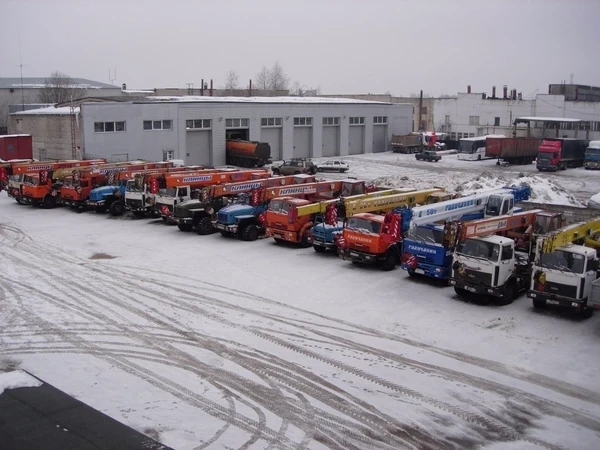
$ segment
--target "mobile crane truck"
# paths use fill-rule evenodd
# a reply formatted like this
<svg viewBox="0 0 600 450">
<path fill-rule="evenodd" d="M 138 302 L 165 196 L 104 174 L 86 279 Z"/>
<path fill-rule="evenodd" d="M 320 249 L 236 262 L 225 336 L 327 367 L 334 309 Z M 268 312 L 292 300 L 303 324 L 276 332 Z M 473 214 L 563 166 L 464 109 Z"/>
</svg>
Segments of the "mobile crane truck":
<svg viewBox="0 0 600 450">
<path fill-rule="evenodd" d="M 510 214 L 514 212 L 514 204 L 528 199 L 531 191 L 530 187 L 526 186 L 504 188 L 458 199 L 452 202 L 445 204 L 443 208 L 435 209 L 428 207 L 415 208 L 403 214 L 407 215 L 412 213 L 412 218 L 406 217 L 402 218 L 405 224 L 410 220 L 411 225 L 404 238 L 401 262 L 401 268 L 407 271 L 410 276 L 421 275 L 443 280 L 447 280 L 450 274 L 454 244 L 446 238 L 447 232 L 440 222 L 445 220 L 472 219 Z"/>
<path fill-rule="evenodd" d="M 271 200 L 264 216 L 265 237 L 274 237 L 276 243 L 290 242 L 305 247 L 311 246 L 310 231 L 313 225 L 314 216 L 310 215 L 299 217 L 290 216 L 287 212 L 291 209 L 295 210 L 299 207 L 318 202 L 324 199 L 336 199 L 342 197 L 361 195 L 378 189 L 360 180 L 349 179 L 343 180 L 322 182 L 290 189 L 281 196 Z M 306 198 L 296 198 L 291 195 L 302 195 Z"/>
<path fill-rule="evenodd" d="M 411 188 L 404 189 L 394 189 L 378 191 L 360 196 L 347 197 L 298 207 L 290 210 L 287 214 L 302 217 L 306 215 L 315 215 L 314 225 L 311 230 L 310 239 L 314 250 L 319 253 L 329 250 L 337 250 L 336 239 L 342 231 L 344 226 L 344 219 L 350 215 L 359 213 L 385 211 L 406 205 L 427 203 L 435 198 L 439 199 L 437 194 L 444 191 L 440 188 L 436 188 L 419 191 Z"/>
<path fill-rule="evenodd" d="M 199 235 L 210 234 L 218 230 L 223 234 L 239 234 L 245 240 L 256 240 L 258 231 L 251 227 L 251 220 L 247 216 L 258 208 L 265 191 L 276 191 L 285 186 L 314 181 L 314 176 L 284 176 L 282 177 L 271 177 L 248 181 L 209 186 L 201 190 L 200 198 L 187 200 L 176 205 L 173 217 L 181 231 L 191 231 L 195 229 Z M 226 216 L 240 219 L 231 224 L 226 223 L 224 227 L 217 226 L 219 215 L 224 209 L 234 207 Z M 252 193 L 252 204 L 245 204 L 243 200 L 247 199 L 249 191 Z M 231 199 L 235 199 L 235 204 L 230 205 Z"/>
<path fill-rule="evenodd" d="M 597 251 L 599 247 L 598 236 L 600 232 L 600 217 L 585 222 L 572 224 L 537 238 L 535 256 L 529 279 L 527 296 L 532 299 L 534 308 L 543 308 L 547 305 L 555 305 L 577 311 L 582 317 L 587 318 L 592 317 L 593 309 L 589 301 L 592 287 L 592 282 L 598 278 L 599 265 Z"/>
<path fill-rule="evenodd" d="M 551 220 L 540 210 L 532 210 L 513 214 L 512 216 L 505 216 L 468 223 L 463 235 L 465 239 L 458 242 L 455 249 L 451 268 L 450 283 L 459 296 L 467 297 L 472 293 L 495 299 L 497 303 L 504 305 L 511 303 L 521 292 L 529 287 L 531 277 L 532 257 L 532 245 L 517 245 L 513 236 L 506 234 L 510 231 L 524 234 L 524 240 L 537 241 L 539 234 L 546 232 L 545 226 L 556 224 L 562 220 L 559 213 Z"/>
</svg>

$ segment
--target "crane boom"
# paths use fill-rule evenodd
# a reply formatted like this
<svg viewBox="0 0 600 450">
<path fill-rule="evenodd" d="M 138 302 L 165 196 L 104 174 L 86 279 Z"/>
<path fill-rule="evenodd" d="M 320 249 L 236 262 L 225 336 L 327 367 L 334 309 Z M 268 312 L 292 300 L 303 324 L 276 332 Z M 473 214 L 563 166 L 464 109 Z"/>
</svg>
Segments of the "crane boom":
<svg viewBox="0 0 600 450">
<path fill-rule="evenodd" d="M 281 176 L 240 182 L 226 183 L 219 185 L 214 185 L 206 189 L 210 189 L 210 197 L 214 198 L 219 197 L 252 191 L 256 189 L 264 189 L 274 187 L 293 185 L 301 184 L 310 182 L 314 182 L 314 176 L 308 178 L 292 175 L 290 176 Z"/>
<path fill-rule="evenodd" d="M 343 186 L 344 182 L 340 180 L 336 181 L 327 181 L 299 184 L 288 186 L 281 186 L 270 188 L 264 188 L 261 193 L 261 199 L 264 201 L 278 197 L 289 196 L 308 195 L 341 190 Z"/>
<path fill-rule="evenodd" d="M 400 193 L 377 197 L 370 197 L 363 199 L 358 199 L 352 200 L 346 203 L 346 216 L 349 217 L 356 214 L 362 213 L 373 212 L 383 210 L 389 210 L 400 207 L 417 204 L 422 204 L 426 203 L 428 197 L 433 193 L 443 191 L 439 188 L 433 188 L 424 190 Z"/>
<path fill-rule="evenodd" d="M 600 231 L 600 218 L 596 218 L 585 222 L 581 222 L 569 225 L 558 230 L 547 234 L 541 237 L 541 244 L 539 244 L 543 253 L 549 253 L 554 251 L 559 247 L 564 246 L 589 237 Z"/>
<path fill-rule="evenodd" d="M 461 229 L 458 238 L 461 241 L 468 238 L 490 234 L 504 231 L 508 231 L 529 226 L 534 224 L 537 215 L 544 210 L 539 209 L 520 212 L 509 215 L 482 219 L 465 222 Z"/>
</svg>

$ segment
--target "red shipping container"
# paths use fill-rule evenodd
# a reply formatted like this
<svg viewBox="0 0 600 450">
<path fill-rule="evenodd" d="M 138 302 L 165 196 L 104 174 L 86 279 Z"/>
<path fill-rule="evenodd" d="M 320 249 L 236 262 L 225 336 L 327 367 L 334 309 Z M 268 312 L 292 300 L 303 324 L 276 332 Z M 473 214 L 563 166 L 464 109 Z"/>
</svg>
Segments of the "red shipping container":
<svg viewBox="0 0 600 450">
<path fill-rule="evenodd" d="M 32 136 L 27 134 L 20 134 L 18 135 L 0 135 L 0 159 L 7 161 L 17 159 L 33 159 L 33 145 Z"/>
</svg>

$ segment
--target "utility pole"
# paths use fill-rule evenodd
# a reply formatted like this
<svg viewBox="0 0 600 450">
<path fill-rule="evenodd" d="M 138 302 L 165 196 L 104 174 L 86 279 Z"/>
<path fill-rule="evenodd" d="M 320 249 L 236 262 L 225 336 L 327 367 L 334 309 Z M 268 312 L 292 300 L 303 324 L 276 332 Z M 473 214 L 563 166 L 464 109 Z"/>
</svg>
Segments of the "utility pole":
<svg viewBox="0 0 600 450">
<path fill-rule="evenodd" d="M 420 93 L 419 106 L 418 120 L 418 124 L 417 131 L 423 131 L 425 130 L 421 130 L 422 118 L 422 114 L 423 96 L 423 92 L 421 89 Z"/>
<path fill-rule="evenodd" d="M 19 34 L 19 42 L 20 62 L 20 74 L 21 84 L 22 104 L 22 111 L 26 111 L 24 109 L 24 97 L 23 78 L 23 71 L 22 56 L 21 45 L 21 41 L 20 32 Z"/>
</svg>

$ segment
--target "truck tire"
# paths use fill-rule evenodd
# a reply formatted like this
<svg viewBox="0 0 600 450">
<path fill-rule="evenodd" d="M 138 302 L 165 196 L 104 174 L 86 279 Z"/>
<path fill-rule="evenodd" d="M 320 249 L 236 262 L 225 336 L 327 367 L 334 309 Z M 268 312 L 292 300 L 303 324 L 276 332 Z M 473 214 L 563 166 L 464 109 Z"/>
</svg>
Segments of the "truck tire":
<svg viewBox="0 0 600 450">
<path fill-rule="evenodd" d="M 326 248 L 322 246 L 318 245 L 313 245 L 313 249 L 318 253 L 324 253 L 326 250 Z"/>
<path fill-rule="evenodd" d="M 240 234 L 241 240 L 246 241 L 254 241 L 258 239 L 259 231 L 258 227 L 254 224 L 249 224 L 243 228 Z"/>
<path fill-rule="evenodd" d="M 97 206 L 94 208 L 96 213 L 98 214 L 102 214 L 106 213 L 106 212 L 108 208 L 106 205 L 100 205 L 102 206 Z"/>
<path fill-rule="evenodd" d="M 317 169 L 316 166 L 311 166 L 309 170 L 309 172 L 311 175 L 315 175 L 317 173 Z"/>
<path fill-rule="evenodd" d="M 517 293 L 517 288 L 515 280 L 511 280 L 505 285 L 503 297 L 499 297 L 497 303 L 500 305 L 506 305 L 511 304 L 516 297 Z"/>
<path fill-rule="evenodd" d="M 389 271 L 394 270 L 396 266 L 397 258 L 396 254 L 392 251 L 388 251 L 382 264 L 382 269 L 385 271 Z"/>
<path fill-rule="evenodd" d="M 191 223 L 178 223 L 177 225 L 180 231 L 184 232 L 188 232 L 192 231 L 193 227 L 193 224 Z"/>
<path fill-rule="evenodd" d="M 120 202 L 113 202 L 110 207 L 110 214 L 113 216 L 120 216 L 124 214 L 125 210 L 124 205 Z"/>
<path fill-rule="evenodd" d="M 212 221 L 210 216 L 204 216 L 198 221 L 197 226 L 197 233 L 200 235 L 208 235 L 213 233 L 214 229 L 212 225 Z"/>
<path fill-rule="evenodd" d="M 593 315 L 593 308 L 590 307 L 586 305 L 581 311 L 580 313 L 582 318 L 584 319 L 588 319 L 592 317 Z"/>
<path fill-rule="evenodd" d="M 56 205 L 56 197 L 55 197 L 51 195 L 46 195 L 43 200 L 42 204 L 42 208 L 47 209 L 51 209 L 55 207 Z"/>
</svg>

